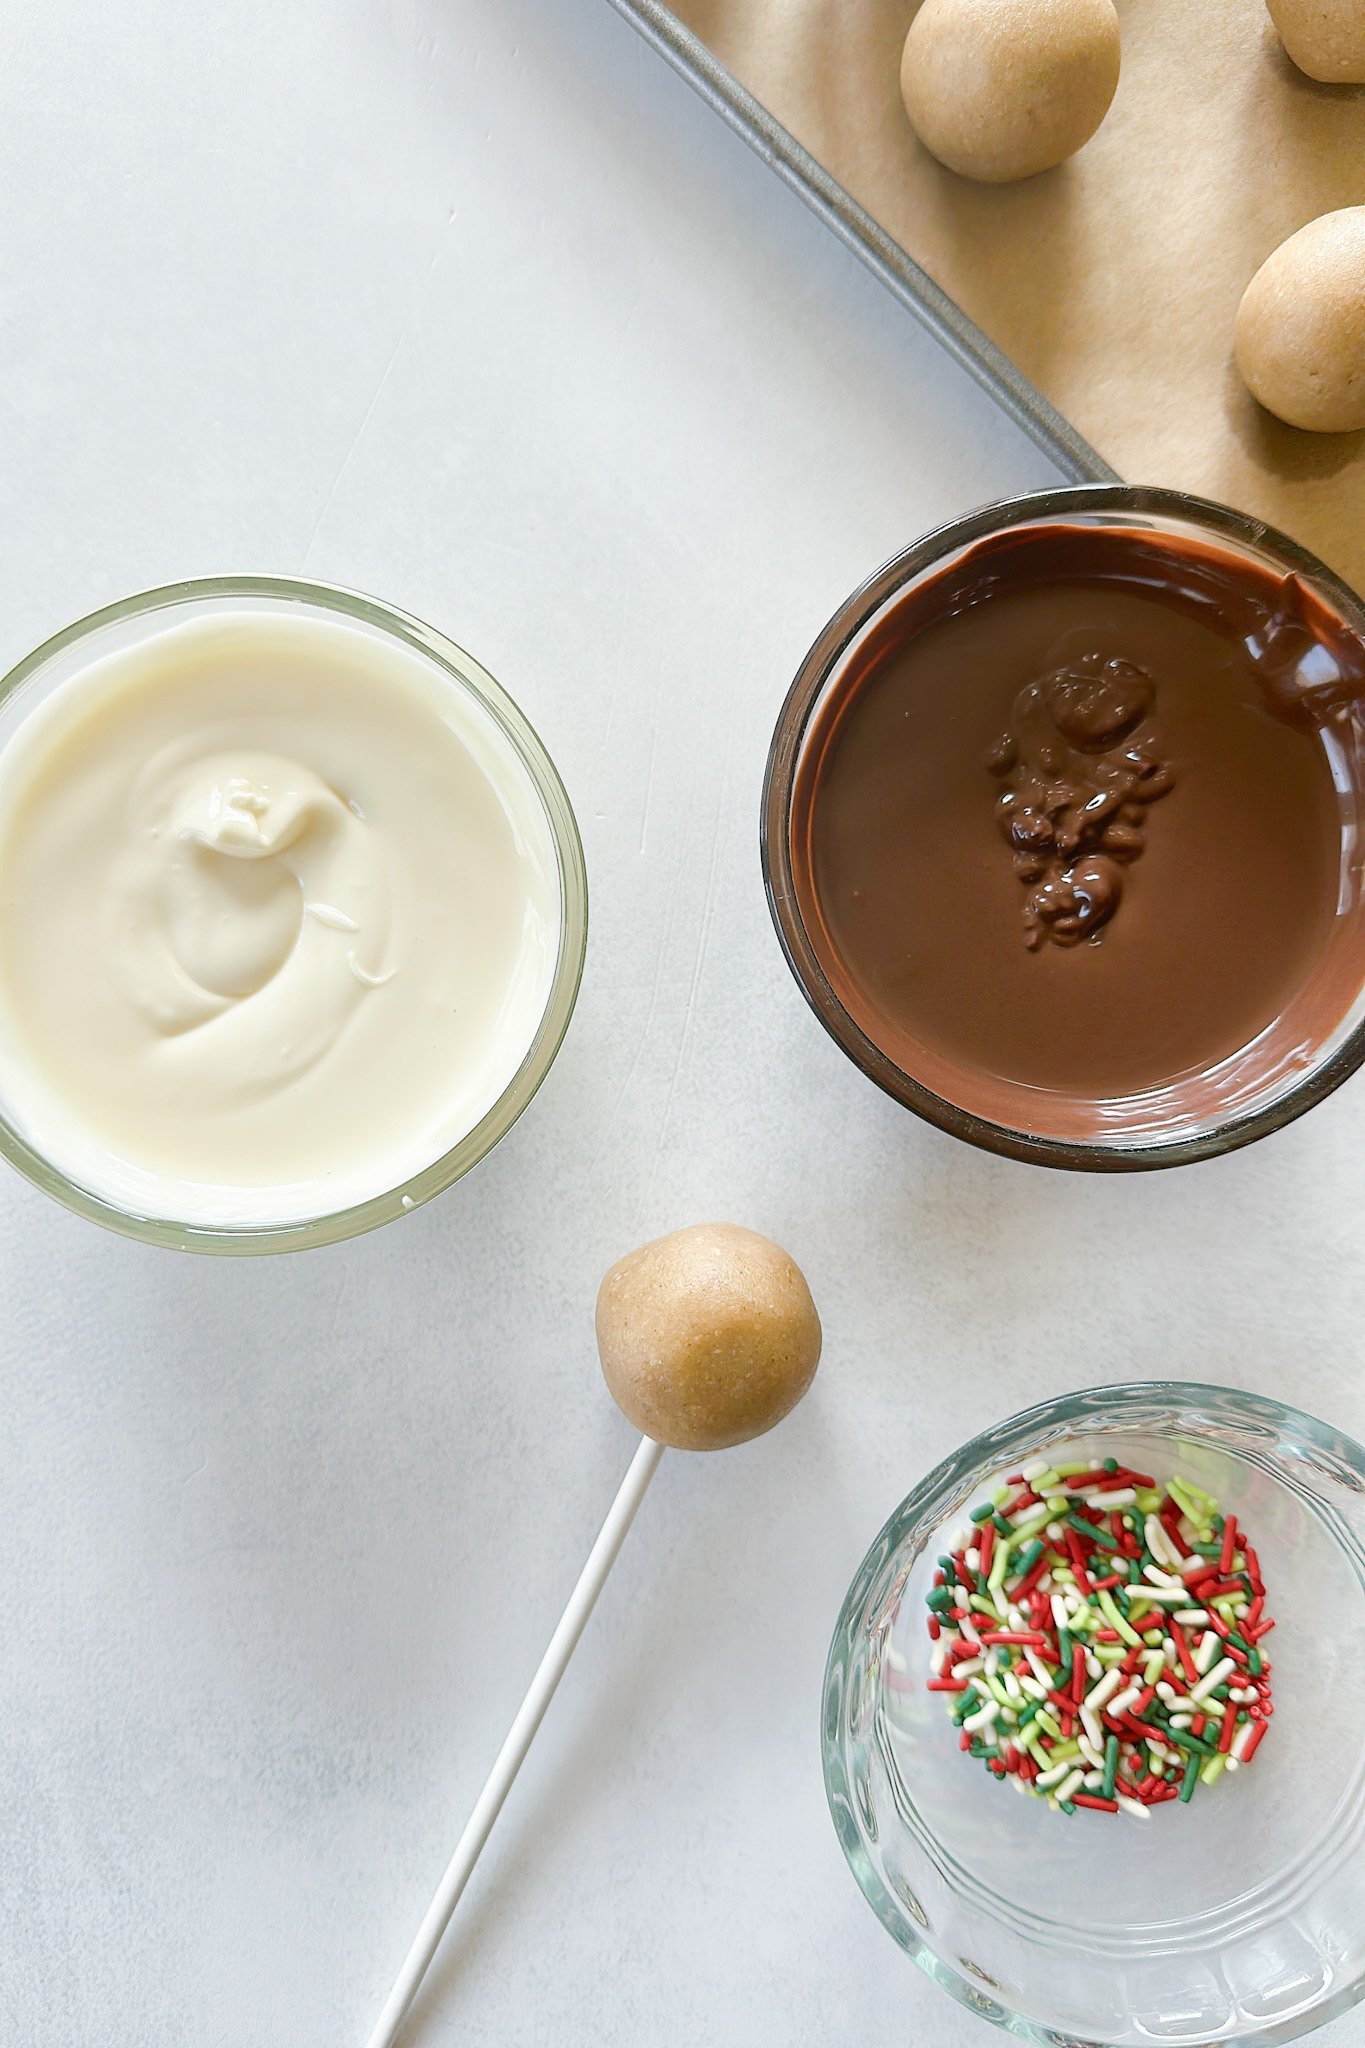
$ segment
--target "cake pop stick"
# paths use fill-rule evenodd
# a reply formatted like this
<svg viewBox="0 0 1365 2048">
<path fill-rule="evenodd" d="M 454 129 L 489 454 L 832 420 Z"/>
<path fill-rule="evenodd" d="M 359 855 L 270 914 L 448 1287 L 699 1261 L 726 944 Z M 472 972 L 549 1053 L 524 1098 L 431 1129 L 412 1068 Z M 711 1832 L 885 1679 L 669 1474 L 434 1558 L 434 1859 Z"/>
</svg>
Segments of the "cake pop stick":
<svg viewBox="0 0 1365 2048">
<path fill-rule="evenodd" d="M 620 1408 L 643 1434 L 635 1455 L 376 2024 L 367 2048 L 391 2047 L 574 1650 L 667 1445 L 691 1451 L 726 1448 L 766 1432 L 798 1402 L 812 1380 L 822 1344 L 819 1320 L 802 1274 L 789 1257 L 770 1241 L 736 1225 L 694 1226 L 648 1244 L 614 1265 L 602 1282 L 597 1305 L 597 1336 L 604 1377 Z"/>
</svg>

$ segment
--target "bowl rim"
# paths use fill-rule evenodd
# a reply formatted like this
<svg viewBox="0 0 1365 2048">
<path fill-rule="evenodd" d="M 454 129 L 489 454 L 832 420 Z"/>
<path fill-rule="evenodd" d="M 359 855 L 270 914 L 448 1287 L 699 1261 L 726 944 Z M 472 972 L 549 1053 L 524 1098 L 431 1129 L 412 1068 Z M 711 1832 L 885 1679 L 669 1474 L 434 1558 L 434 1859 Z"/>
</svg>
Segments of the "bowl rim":
<svg viewBox="0 0 1365 2048">
<path fill-rule="evenodd" d="M 0 1155 L 45 1193 L 77 1214 L 140 1242 L 186 1251 L 240 1256 L 289 1252 L 341 1242 L 410 1213 L 444 1191 L 482 1160 L 519 1119 L 546 1078 L 567 1032 L 581 986 L 588 935 L 588 889 L 585 856 L 573 807 L 552 757 L 518 704 L 481 664 L 455 641 L 401 608 L 344 586 L 289 576 L 244 573 L 193 577 L 140 590 L 89 612 L 51 635 L 0 676 L 0 711 L 54 660 L 112 627 L 144 619 L 150 632 L 173 622 L 179 608 L 201 604 L 293 603 L 371 628 L 428 659 L 489 715 L 529 777 L 544 811 L 555 851 L 560 910 L 556 959 L 544 1009 L 529 1048 L 494 1103 L 456 1144 L 414 1176 L 360 1203 L 310 1218 L 260 1224 L 212 1225 L 144 1215 L 78 1184 L 14 1129 L 0 1104 Z"/>
<path fill-rule="evenodd" d="M 981 1465 L 1006 1464 L 1053 1438 L 1082 1433 L 1102 1415 L 1107 1424 L 1122 1423 L 1130 1411 L 1132 1426 L 1151 1425 L 1155 1414 L 1216 1420 L 1221 1409 L 1229 1421 L 1255 1426 L 1311 1451 L 1319 1469 L 1326 1461 L 1351 1488 L 1365 1496 L 1365 1446 L 1340 1429 L 1277 1399 L 1220 1383 L 1191 1380 L 1144 1380 L 1083 1388 L 1035 1403 L 966 1439 L 922 1477 L 887 1518 L 856 1569 L 839 1610 L 826 1663 L 821 1699 L 821 1763 L 827 1803 L 840 1846 L 856 1883 L 884 1928 L 925 1974 L 955 2000 L 999 2028 L 1041 2048 L 1111 2048 L 1099 2039 L 1074 2038 L 1009 2008 L 986 1982 L 973 1982 L 929 1945 L 883 1882 L 849 1816 L 857 1809 L 846 1769 L 841 1729 L 846 1662 L 871 1584 L 917 1524 L 938 1525 L 959 1488 Z M 1317 2005 L 1247 2034 L 1216 2036 L 1221 2048 L 1277 2048 L 1314 2031 L 1365 2001 L 1364 1967 L 1352 1981 L 1337 1988 Z"/>
<path fill-rule="evenodd" d="M 760 809 L 760 861 L 769 912 L 790 971 L 815 1015 L 848 1058 L 884 1092 L 941 1131 L 999 1155 L 1056 1169 L 1114 1173 L 1158 1170 L 1223 1155 L 1288 1125 L 1336 1090 L 1365 1062 L 1365 1015 L 1334 1050 L 1266 1105 L 1232 1112 L 1206 1130 L 1138 1140 L 1062 1139 L 1019 1130 L 963 1108 L 908 1074 L 863 1031 L 826 976 L 798 905 L 791 860 L 790 822 L 797 767 L 811 716 L 830 671 L 878 610 L 906 583 L 962 546 L 1054 514 L 1079 513 L 1149 514 L 1194 522 L 1216 537 L 1271 554 L 1289 571 L 1311 580 L 1365 639 L 1365 600 L 1313 553 L 1271 525 L 1219 502 L 1165 486 L 1097 483 L 1053 487 L 996 500 L 936 527 L 884 562 L 839 605 L 804 655 L 779 711 L 766 762 Z"/>
</svg>

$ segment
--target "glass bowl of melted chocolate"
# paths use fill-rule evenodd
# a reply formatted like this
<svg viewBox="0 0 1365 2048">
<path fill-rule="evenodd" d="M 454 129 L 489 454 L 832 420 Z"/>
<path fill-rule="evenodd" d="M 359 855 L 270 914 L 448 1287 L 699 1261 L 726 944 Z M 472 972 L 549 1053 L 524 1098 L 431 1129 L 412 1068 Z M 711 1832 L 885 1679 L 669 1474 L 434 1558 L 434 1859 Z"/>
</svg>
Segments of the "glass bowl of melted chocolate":
<svg viewBox="0 0 1365 2048">
<path fill-rule="evenodd" d="M 1114 485 L 1057 490 L 987 508 L 931 535 L 888 563 L 839 609 L 803 662 L 778 722 L 765 780 L 762 859 L 773 920 L 796 978 L 834 1039 L 887 1092 L 945 1130 L 997 1151 L 1045 1164 L 1103 1170 L 1165 1166 L 1225 1151 L 1281 1126 L 1330 1092 L 1365 1059 L 1365 603 L 1304 549 L 1241 514 L 1179 492 Z"/>
</svg>

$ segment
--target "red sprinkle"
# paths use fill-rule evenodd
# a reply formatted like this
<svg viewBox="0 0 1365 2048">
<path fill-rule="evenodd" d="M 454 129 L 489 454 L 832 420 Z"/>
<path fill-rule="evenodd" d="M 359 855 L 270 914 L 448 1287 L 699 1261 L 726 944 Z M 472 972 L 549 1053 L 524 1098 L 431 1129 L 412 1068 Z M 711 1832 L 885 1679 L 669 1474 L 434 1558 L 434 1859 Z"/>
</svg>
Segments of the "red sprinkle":
<svg viewBox="0 0 1365 2048">
<path fill-rule="evenodd" d="M 1117 1813 L 1119 1808 L 1116 1800 L 1084 1793 L 1076 1793 L 1072 1795 L 1072 1804 L 1104 1812 Z"/>
<path fill-rule="evenodd" d="M 1200 1675 L 1181 1625 L 1171 1617 L 1169 1624 L 1169 1631 L 1176 1645 L 1182 1666 L 1189 1682 L 1192 1686 L 1197 1683 Z"/>
<path fill-rule="evenodd" d="M 1229 1514 L 1226 1519 L 1223 1532 L 1219 1564 L 1220 1573 L 1225 1576 L 1231 1572 L 1236 1545 L 1237 1528 L 1235 1515 Z"/>
<path fill-rule="evenodd" d="M 981 1527 L 978 1543 L 979 1555 L 979 1569 L 983 1577 L 989 1573 L 993 1556 L 996 1531 L 993 1521 L 987 1521 Z"/>
</svg>

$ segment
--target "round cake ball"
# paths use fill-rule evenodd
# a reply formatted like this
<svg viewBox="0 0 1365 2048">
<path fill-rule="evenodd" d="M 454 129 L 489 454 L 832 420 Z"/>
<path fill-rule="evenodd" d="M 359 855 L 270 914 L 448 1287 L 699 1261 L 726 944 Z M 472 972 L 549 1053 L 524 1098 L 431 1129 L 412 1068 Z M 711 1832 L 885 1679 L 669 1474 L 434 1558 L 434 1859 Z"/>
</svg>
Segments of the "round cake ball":
<svg viewBox="0 0 1365 2048">
<path fill-rule="evenodd" d="M 1236 320 L 1235 349 L 1237 364 L 1251 393 L 1265 408 L 1293 426 L 1321 432 L 1347 432 L 1365 428 L 1365 205 L 1320 216 L 1288 239 L 1261 266 L 1243 296 Z"/>
<path fill-rule="evenodd" d="M 1365 9 L 1359 0 L 1268 0 L 1268 11 L 1289 57 L 1308 77 L 1330 84 L 1365 84 Z"/>
<path fill-rule="evenodd" d="M 1112 101 L 1120 70 L 1120 30 L 1112 0 L 925 0 L 906 37 L 901 68 L 901 92 L 910 121 L 926 147 L 951 170 L 978 181 L 1000 183 L 1026 178 L 1058 165 L 1082 147 L 1098 129 Z"/>
<path fill-rule="evenodd" d="M 733 1224 L 691 1226 L 652 1242 L 619 1260 L 605 1276 L 597 1299 L 596 1326 L 602 1367 L 610 1392 L 628 1418 L 643 1434 L 675 1448 L 702 1451 L 726 1448 L 766 1432 L 797 1404 L 813 1378 L 821 1350 L 821 1327 L 805 1278 L 790 1257 L 772 1241 Z"/>
</svg>

